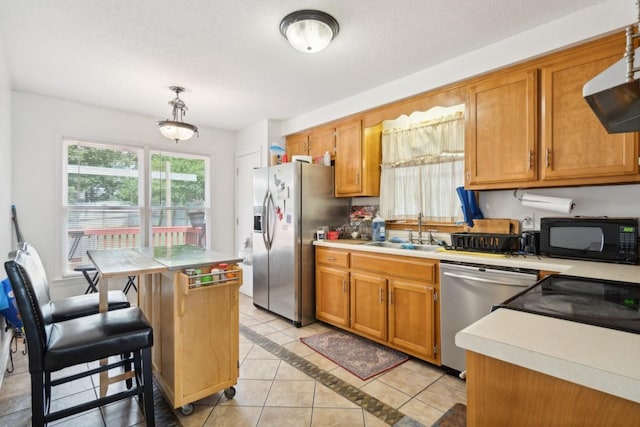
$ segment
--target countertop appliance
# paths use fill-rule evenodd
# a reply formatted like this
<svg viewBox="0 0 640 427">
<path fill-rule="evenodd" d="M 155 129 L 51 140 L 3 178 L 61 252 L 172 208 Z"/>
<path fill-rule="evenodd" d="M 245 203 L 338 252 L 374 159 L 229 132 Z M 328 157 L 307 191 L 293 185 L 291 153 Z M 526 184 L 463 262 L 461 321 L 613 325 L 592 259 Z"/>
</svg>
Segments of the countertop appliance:
<svg viewBox="0 0 640 427">
<path fill-rule="evenodd" d="M 540 253 L 547 256 L 574 259 L 631 264 L 638 264 L 638 218 L 581 217 L 546 217 L 541 219 L 540 228 Z"/>
<path fill-rule="evenodd" d="M 441 362 L 444 366 L 464 373 L 466 368 L 465 351 L 455 345 L 455 334 L 485 316 L 491 311 L 491 307 L 519 293 L 536 282 L 538 277 L 537 271 L 533 270 L 462 263 L 451 263 L 441 260 L 440 267 L 440 287 L 441 301 L 440 314 L 441 336 Z"/>
<path fill-rule="evenodd" d="M 640 284 L 608 280 L 559 275 L 551 275 L 498 305 L 493 309 L 504 308 L 516 310 L 614 329 L 640 334 Z"/>
<path fill-rule="evenodd" d="M 253 237 L 253 304 L 261 307 L 292 321 L 298 327 L 315 321 L 315 300 L 314 253 L 312 244 L 317 230 L 325 226 L 341 225 L 349 218 L 349 199 L 334 198 L 333 168 L 301 162 L 291 162 L 254 170 L 254 184 L 253 205 L 254 214 Z"/>
</svg>

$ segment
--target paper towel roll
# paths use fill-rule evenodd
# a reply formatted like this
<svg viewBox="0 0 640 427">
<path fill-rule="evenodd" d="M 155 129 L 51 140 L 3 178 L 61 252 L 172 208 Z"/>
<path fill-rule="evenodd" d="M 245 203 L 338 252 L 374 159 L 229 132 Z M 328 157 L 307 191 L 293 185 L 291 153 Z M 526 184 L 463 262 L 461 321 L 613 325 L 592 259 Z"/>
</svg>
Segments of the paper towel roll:
<svg viewBox="0 0 640 427">
<path fill-rule="evenodd" d="M 521 200 L 522 207 L 530 207 L 545 210 L 569 214 L 575 205 L 572 199 L 539 195 L 528 193 L 523 193 Z"/>
</svg>

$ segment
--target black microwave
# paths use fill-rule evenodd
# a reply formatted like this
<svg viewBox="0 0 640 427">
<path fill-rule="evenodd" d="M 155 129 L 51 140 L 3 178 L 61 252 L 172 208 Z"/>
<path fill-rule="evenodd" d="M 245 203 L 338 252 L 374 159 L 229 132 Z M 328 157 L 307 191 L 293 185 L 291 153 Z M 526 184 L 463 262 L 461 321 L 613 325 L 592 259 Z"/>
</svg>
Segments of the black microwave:
<svg viewBox="0 0 640 427">
<path fill-rule="evenodd" d="M 541 218 L 540 227 L 540 254 L 553 257 L 630 264 L 638 264 L 638 218 L 581 217 L 547 217 Z"/>
</svg>

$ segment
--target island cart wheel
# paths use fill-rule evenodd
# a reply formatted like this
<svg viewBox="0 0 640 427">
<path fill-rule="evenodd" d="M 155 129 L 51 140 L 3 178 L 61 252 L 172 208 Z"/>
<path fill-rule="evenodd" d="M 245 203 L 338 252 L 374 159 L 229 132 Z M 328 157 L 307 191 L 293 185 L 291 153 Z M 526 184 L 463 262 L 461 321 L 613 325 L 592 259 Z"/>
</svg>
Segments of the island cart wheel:
<svg viewBox="0 0 640 427">
<path fill-rule="evenodd" d="M 187 416 L 192 414 L 194 410 L 194 405 L 190 403 L 188 404 L 186 404 L 181 407 L 181 413 L 185 416 Z"/>
<path fill-rule="evenodd" d="M 236 390 L 233 386 L 224 390 L 224 394 L 227 399 L 233 399 L 236 394 Z"/>
</svg>

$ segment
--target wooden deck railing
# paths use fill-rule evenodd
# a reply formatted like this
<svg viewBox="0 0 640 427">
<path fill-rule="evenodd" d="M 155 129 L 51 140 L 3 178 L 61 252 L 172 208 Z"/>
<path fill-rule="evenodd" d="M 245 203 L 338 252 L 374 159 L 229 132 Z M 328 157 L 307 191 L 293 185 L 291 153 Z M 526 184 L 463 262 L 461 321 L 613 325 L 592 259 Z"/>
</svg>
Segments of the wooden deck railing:
<svg viewBox="0 0 640 427">
<path fill-rule="evenodd" d="M 136 227 L 125 227 L 121 228 L 99 229 L 69 230 L 68 234 L 70 239 L 69 246 L 68 260 L 72 263 L 76 263 L 84 257 L 86 250 L 96 249 L 98 250 L 137 247 L 141 246 L 140 237 L 140 228 Z M 189 244 L 199 246 L 203 244 L 202 240 L 204 227 L 178 226 L 171 227 L 152 227 L 152 233 L 151 246 L 168 246 Z"/>
</svg>

